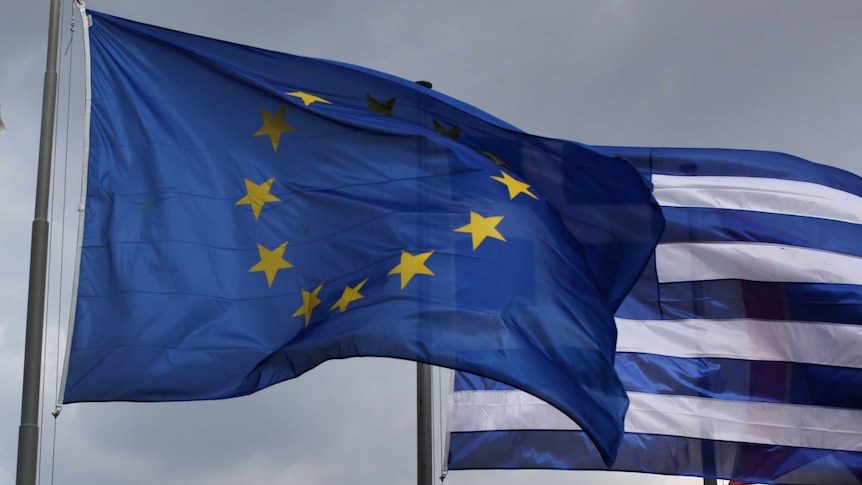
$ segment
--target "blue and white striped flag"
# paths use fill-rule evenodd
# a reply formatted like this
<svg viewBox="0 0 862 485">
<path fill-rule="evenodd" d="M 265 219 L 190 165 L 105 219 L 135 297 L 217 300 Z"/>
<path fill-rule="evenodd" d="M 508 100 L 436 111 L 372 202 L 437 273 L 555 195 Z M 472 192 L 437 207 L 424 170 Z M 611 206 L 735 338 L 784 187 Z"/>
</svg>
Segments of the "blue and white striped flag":
<svg viewBox="0 0 862 485">
<path fill-rule="evenodd" d="M 618 338 L 615 366 L 632 401 L 625 422 L 626 435 L 613 470 L 712 477 L 762 483 L 825 484 L 862 483 L 862 177 L 780 153 L 713 149 L 664 149 L 603 147 L 600 151 L 627 158 L 650 177 L 668 223 L 654 258 L 617 313 Z M 468 374 L 456 373 L 450 411 L 449 469 L 606 469 L 598 454 L 577 426 L 550 406 L 522 392 Z"/>
</svg>

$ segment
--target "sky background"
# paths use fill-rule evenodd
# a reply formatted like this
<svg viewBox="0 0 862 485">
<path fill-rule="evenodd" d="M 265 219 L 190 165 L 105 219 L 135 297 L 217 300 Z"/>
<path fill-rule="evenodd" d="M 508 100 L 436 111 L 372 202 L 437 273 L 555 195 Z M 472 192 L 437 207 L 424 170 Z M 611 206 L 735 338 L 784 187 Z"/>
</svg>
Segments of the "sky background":
<svg viewBox="0 0 862 485">
<path fill-rule="evenodd" d="M 431 80 L 435 89 L 483 109 L 531 133 L 600 145 L 742 148 L 781 151 L 862 174 L 862 2 L 770 0 L 438 1 L 373 0 L 359 1 L 92 0 L 87 7 L 131 19 L 259 47 L 357 64 L 413 80 Z M 41 483 L 109 485 L 122 484 L 198 484 L 277 483 L 378 485 L 415 483 L 415 364 L 371 358 L 329 362 L 301 377 L 247 397 L 215 402 L 156 404 L 78 404 L 65 407 L 55 427 L 52 417 L 58 354 L 63 354 L 74 253 L 82 150 L 83 78 L 80 18 L 73 36 L 69 31 L 72 9 L 68 0 L 63 7 L 63 32 L 52 229 L 51 283 L 48 310 L 45 415 Z M 0 23 L 0 113 L 7 130 L 0 138 L 0 379 L 0 483 L 14 482 L 20 407 L 28 267 L 49 6 L 48 0 L 21 2 L 4 1 Z M 703 483 L 700 479 L 602 472 L 539 471 L 453 471 L 445 485 L 542 483 L 546 485 L 581 483 L 668 485 Z"/>
</svg>

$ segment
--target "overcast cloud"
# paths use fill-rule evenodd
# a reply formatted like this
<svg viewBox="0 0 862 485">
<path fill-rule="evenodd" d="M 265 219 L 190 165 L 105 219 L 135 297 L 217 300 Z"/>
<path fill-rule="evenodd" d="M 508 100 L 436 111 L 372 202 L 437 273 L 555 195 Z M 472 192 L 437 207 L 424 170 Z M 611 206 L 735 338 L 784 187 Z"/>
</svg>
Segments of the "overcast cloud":
<svg viewBox="0 0 862 485">
<path fill-rule="evenodd" d="M 479 107 L 531 133 L 602 145 L 671 146 L 743 148 L 781 151 L 862 174 L 862 1 L 638 0 L 574 1 L 444 0 L 419 3 L 400 0 L 338 1 L 92 0 L 87 7 L 144 22 L 271 49 L 358 64 L 407 78 L 432 80 L 435 89 Z M 69 303 L 82 147 L 82 60 L 80 18 L 77 29 L 62 66 L 52 243 L 54 251 L 47 337 L 46 398 L 42 468 L 43 483 L 67 484 L 198 484 L 277 483 L 378 485 L 415 483 L 414 364 L 384 359 L 354 359 L 327 363 L 304 376 L 247 397 L 217 402 L 157 404 L 78 404 L 65 407 L 56 427 L 56 454 L 51 453 L 55 433 L 52 417 L 59 329 L 64 334 Z M 0 137 L 0 387 L 0 484 L 14 481 L 19 418 L 30 233 L 32 219 L 49 1 L 4 2 L 0 22 L 0 103 L 7 132 Z M 476 471 L 450 473 L 446 485 L 535 483 L 698 484 L 700 479 L 599 472 Z M 70 1 L 64 1 L 63 50 L 69 42 Z"/>
</svg>

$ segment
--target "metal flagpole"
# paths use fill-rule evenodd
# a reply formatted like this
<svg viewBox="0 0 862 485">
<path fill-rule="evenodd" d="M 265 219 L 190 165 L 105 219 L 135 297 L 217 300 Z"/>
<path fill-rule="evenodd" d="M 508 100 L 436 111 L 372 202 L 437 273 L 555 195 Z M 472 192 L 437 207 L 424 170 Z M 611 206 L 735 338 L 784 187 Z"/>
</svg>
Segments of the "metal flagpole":
<svg viewBox="0 0 862 485">
<path fill-rule="evenodd" d="M 50 195 L 50 178 L 56 108 L 58 77 L 57 72 L 59 41 L 61 0 L 50 0 L 49 25 L 46 70 L 44 77 L 42 114 L 35 203 L 35 215 L 32 228 L 23 380 L 21 419 L 19 434 L 16 485 L 35 485 L 38 472 L 39 434 L 38 418 L 40 394 L 41 360 L 43 342 L 49 225 L 47 218 Z"/>
<path fill-rule="evenodd" d="M 433 446 L 432 423 L 433 376 L 432 371 L 433 367 L 429 364 L 417 363 L 416 371 L 417 405 L 417 485 L 432 485 L 432 454 Z"/>
<path fill-rule="evenodd" d="M 417 485 L 433 485 L 432 470 L 433 436 L 432 431 L 433 411 L 432 407 L 433 393 L 433 366 L 417 361 L 416 368 L 417 433 Z M 427 89 L 432 89 L 432 83 L 424 80 L 414 81 Z"/>
</svg>

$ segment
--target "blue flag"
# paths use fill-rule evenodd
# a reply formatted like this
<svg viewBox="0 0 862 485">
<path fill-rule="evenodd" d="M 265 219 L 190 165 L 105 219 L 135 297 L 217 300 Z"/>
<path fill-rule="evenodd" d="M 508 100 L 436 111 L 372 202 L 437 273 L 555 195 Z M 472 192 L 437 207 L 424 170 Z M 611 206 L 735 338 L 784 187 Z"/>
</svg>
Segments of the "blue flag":
<svg viewBox="0 0 862 485">
<path fill-rule="evenodd" d="M 650 177 L 668 223 L 651 262 L 616 315 L 619 334 L 615 366 L 632 402 L 625 420 L 625 436 L 613 470 L 722 478 L 751 483 L 862 484 L 862 188 L 862 178 L 848 172 L 779 153 L 736 150 L 597 147 L 600 151 L 630 159 Z M 532 397 L 487 379 L 456 373 L 449 466 L 453 469 L 500 468 L 605 469 L 605 463 L 573 421 Z"/>
<path fill-rule="evenodd" d="M 629 162 L 608 157 L 576 143 L 528 135 L 482 112 L 418 84 L 354 66 L 261 50 L 92 13 L 90 32 L 92 101 L 84 231 L 65 402 L 121 400 L 144 401 L 216 399 L 244 395 L 306 372 L 326 360 L 356 356 L 382 356 L 421 361 L 495 378 L 543 398 L 583 425 L 608 462 L 619 445 L 627 399 L 612 365 L 616 334 L 612 314 L 647 262 L 664 222 L 646 182 Z"/>
</svg>

